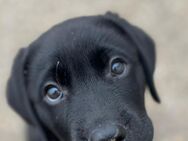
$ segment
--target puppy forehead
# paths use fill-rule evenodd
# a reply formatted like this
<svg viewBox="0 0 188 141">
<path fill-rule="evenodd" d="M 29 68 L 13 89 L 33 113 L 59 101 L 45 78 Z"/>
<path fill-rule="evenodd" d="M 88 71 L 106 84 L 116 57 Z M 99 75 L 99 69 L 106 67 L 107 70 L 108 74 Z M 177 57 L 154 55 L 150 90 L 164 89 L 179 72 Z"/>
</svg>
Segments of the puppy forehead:
<svg viewBox="0 0 188 141">
<path fill-rule="evenodd" d="M 40 37 L 37 41 L 40 47 L 41 52 L 43 53 L 43 57 L 54 57 L 62 56 L 65 58 L 71 56 L 75 58 L 80 57 L 85 57 L 86 54 L 92 51 L 97 50 L 104 47 L 106 48 L 113 49 L 119 49 L 125 52 L 129 56 L 135 56 L 136 49 L 128 37 L 130 35 L 122 35 L 122 32 L 120 32 L 116 29 L 115 25 L 109 25 L 108 22 L 103 17 L 99 16 L 93 16 L 89 17 L 85 17 L 69 20 L 53 27 L 47 32 Z M 49 59 L 44 59 L 47 60 Z"/>
</svg>

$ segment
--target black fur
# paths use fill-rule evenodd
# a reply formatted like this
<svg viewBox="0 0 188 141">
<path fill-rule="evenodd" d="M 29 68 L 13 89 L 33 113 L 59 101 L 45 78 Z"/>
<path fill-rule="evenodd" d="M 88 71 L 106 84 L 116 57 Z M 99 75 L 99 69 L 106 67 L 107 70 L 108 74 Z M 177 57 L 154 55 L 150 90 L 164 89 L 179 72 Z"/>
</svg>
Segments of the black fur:
<svg viewBox="0 0 188 141">
<path fill-rule="evenodd" d="M 147 84 L 154 99 L 158 102 L 160 101 L 154 86 L 153 78 L 153 74 L 155 67 L 155 51 L 154 44 L 151 38 L 140 29 L 130 24 L 116 15 L 108 12 L 106 15 L 96 16 L 81 17 L 69 20 L 59 24 L 52 28 L 41 36 L 26 48 L 21 49 L 15 59 L 11 76 L 8 83 L 7 92 L 8 103 L 28 122 L 29 138 L 30 141 L 80 141 L 93 140 L 98 141 L 103 139 L 101 138 L 91 138 L 93 131 L 98 130 L 100 135 L 104 136 L 108 132 L 112 132 L 111 127 L 120 129 L 123 128 L 123 139 L 117 138 L 117 141 L 123 140 L 130 141 L 152 141 L 153 135 L 153 126 L 146 112 L 144 101 L 145 84 Z M 44 85 L 50 81 L 52 81 L 67 90 L 67 94 L 66 99 L 55 105 L 49 105 L 44 100 Z M 117 56 L 123 56 L 129 67 L 129 71 L 126 76 L 118 77 L 110 77 L 107 75 L 109 68 L 109 63 L 110 59 Z M 58 71 L 57 68 L 57 62 L 59 62 Z"/>
</svg>

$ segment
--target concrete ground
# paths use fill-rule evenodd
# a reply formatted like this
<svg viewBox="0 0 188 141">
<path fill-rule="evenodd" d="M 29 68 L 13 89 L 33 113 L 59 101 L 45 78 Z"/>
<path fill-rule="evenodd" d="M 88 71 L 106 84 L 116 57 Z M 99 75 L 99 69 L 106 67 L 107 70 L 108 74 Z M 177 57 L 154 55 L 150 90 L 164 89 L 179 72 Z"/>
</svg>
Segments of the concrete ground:
<svg viewBox="0 0 188 141">
<path fill-rule="evenodd" d="M 116 12 L 133 23 L 145 29 L 154 39 L 157 45 L 157 69 L 155 73 L 155 78 L 157 87 L 163 103 L 159 105 L 153 102 L 148 93 L 146 99 L 146 104 L 148 112 L 155 126 L 155 132 L 154 141 L 187 141 L 188 137 L 188 72 L 188 4 L 188 0 L 115 0 L 78 0 L 58 0 L 54 1 L 50 0 L 32 0 L 28 1 L 24 0 L 0 0 L 0 94 L 0 141 L 10 141 L 14 140 L 19 141 L 25 141 L 24 130 L 24 123 L 22 119 L 10 109 L 6 103 L 5 94 L 6 81 L 10 73 L 10 69 L 14 57 L 19 48 L 27 45 L 50 27 L 55 24 L 71 17 L 85 15 L 102 14 L 106 11 L 110 10 Z"/>
</svg>

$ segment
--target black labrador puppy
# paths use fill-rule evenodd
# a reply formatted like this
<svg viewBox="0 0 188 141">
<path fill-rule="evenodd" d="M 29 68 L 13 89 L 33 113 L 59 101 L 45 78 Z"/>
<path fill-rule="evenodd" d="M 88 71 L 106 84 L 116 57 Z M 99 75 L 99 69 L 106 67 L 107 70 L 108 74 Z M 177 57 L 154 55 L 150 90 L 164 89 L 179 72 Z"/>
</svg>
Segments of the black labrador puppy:
<svg viewBox="0 0 188 141">
<path fill-rule="evenodd" d="M 152 141 L 153 135 L 153 126 L 146 112 L 144 100 L 145 85 L 147 84 L 154 99 L 158 102 L 160 101 L 156 92 L 153 80 L 153 74 L 155 66 L 155 51 L 154 44 L 151 38 L 139 28 L 128 23 L 127 21 L 112 13 L 108 13 L 104 15 L 81 17 L 68 20 L 55 26 L 41 36 L 26 48 L 21 49 L 15 59 L 10 79 L 9 79 L 7 91 L 8 95 L 8 101 L 13 108 L 17 112 L 26 120 L 29 126 L 29 140 L 32 141 Z"/>
</svg>

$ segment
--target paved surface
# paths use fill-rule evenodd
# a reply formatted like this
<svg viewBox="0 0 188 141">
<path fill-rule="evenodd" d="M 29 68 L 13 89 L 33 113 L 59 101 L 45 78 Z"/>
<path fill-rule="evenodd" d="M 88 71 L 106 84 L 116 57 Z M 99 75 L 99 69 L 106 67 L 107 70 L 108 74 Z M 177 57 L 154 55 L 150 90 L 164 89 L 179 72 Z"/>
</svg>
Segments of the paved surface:
<svg viewBox="0 0 188 141">
<path fill-rule="evenodd" d="M 6 82 L 10 72 L 13 58 L 20 47 L 26 46 L 43 32 L 53 25 L 68 18 L 83 15 L 90 15 L 103 13 L 108 10 L 115 11 L 130 21 L 146 30 L 155 39 L 157 46 L 157 69 L 155 73 L 155 78 L 158 90 L 161 96 L 162 104 L 158 105 L 154 103 L 147 92 L 146 102 L 147 108 L 155 126 L 155 136 L 154 141 L 187 141 L 188 137 L 188 72 L 188 15 L 188 0 L 138 0 L 97 0 L 93 1 L 89 0 L 58 0 L 54 1 L 50 0 L 32 0 L 28 1 L 22 0 L 0 0 L 0 80 L 0 141 L 11 141 L 16 139 L 18 141 L 24 141 L 24 122 L 7 106 L 5 98 L 5 90 Z"/>
</svg>

